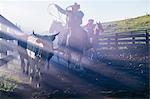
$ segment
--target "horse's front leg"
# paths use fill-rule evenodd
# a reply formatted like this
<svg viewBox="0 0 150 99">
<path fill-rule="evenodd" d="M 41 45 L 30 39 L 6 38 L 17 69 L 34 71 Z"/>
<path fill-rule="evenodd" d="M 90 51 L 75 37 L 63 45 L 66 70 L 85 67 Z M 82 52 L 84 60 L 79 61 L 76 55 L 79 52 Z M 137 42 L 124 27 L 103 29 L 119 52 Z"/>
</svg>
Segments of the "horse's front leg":
<svg viewBox="0 0 150 99">
<path fill-rule="evenodd" d="M 27 75 L 29 75 L 30 69 L 30 64 L 29 59 L 27 59 L 26 72 Z"/>
<path fill-rule="evenodd" d="M 41 73 L 41 70 L 39 66 L 37 66 L 36 71 L 35 78 L 36 88 L 39 88 L 40 86 Z"/>
<path fill-rule="evenodd" d="M 67 49 L 66 48 L 66 53 L 65 57 L 67 61 L 67 67 L 70 68 L 69 66 L 71 63 L 70 59 L 71 61 L 71 54 L 69 50 Z"/>
<path fill-rule="evenodd" d="M 41 57 L 36 59 L 36 63 L 37 63 L 39 64 L 35 64 L 35 67 L 34 70 L 35 68 L 34 75 L 35 87 L 38 88 L 40 87 L 41 75 L 41 66 L 43 65 L 44 61 Z"/>
<path fill-rule="evenodd" d="M 25 73 L 25 62 L 23 57 L 21 56 L 20 55 L 21 64 L 21 68 L 23 73 Z"/>
<path fill-rule="evenodd" d="M 78 54 L 77 67 L 77 69 L 81 70 L 85 69 L 81 66 L 84 65 L 82 63 L 82 59 L 84 55 L 83 55 L 85 52 L 85 50 L 83 50 L 83 54 Z"/>
<path fill-rule="evenodd" d="M 81 67 L 82 63 L 82 56 L 83 55 L 79 54 L 78 61 L 79 69 Z"/>
<path fill-rule="evenodd" d="M 29 61 L 28 73 L 29 71 L 28 75 L 29 73 L 29 80 L 30 84 L 33 84 L 33 82 L 35 78 L 37 65 L 39 64 L 38 61 L 37 57 L 33 58 L 30 58 Z"/>
<path fill-rule="evenodd" d="M 35 71 L 35 60 L 33 59 L 28 60 L 30 61 L 29 64 L 30 64 L 28 68 L 28 73 L 29 71 L 28 75 L 29 73 L 29 82 L 32 83 L 34 77 Z"/>
<path fill-rule="evenodd" d="M 93 47 L 91 52 L 90 59 L 93 60 L 94 60 L 95 50 Z"/>
<path fill-rule="evenodd" d="M 68 65 L 67 63 L 68 67 L 69 68 L 70 68 L 71 60 L 71 53 L 68 53 L 68 57 L 67 61 Z"/>
<path fill-rule="evenodd" d="M 47 63 L 46 68 L 48 71 L 50 68 L 50 62 L 49 64 L 50 59 L 47 59 L 46 62 Z"/>
</svg>

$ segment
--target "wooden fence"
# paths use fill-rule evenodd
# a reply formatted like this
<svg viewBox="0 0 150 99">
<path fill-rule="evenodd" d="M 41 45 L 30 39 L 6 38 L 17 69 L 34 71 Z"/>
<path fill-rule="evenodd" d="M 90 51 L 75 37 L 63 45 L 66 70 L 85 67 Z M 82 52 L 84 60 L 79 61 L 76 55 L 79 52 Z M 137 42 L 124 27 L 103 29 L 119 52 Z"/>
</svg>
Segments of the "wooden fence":
<svg viewBox="0 0 150 99">
<path fill-rule="evenodd" d="M 147 50 L 150 46 L 150 30 L 140 30 L 138 31 L 134 31 L 126 32 L 118 33 L 108 34 L 104 34 L 100 35 L 99 40 L 99 48 L 97 49 L 102 50 L 114 50 L 112 49 L 118 50 L 125 49 L 129 49 L 133 48 L 134 49 L 138 47 L 147 48 Z"/>
<path fill-rule="evenodd" d="M 119 33 L 107 34 L 101 34 L 99 38 L 98 52 L 99 56 L 110 57 L 112 58 L 117 57 L 123 56 L 123 59 L 125 56 L 129 58 L 130 57 L 137 57 L 142 58 L 144 57 L 143 61 L 144 60 L 149 60 L 150 56 L 150 30 L 140 30 L 138 31 L 132 31 Z"/>
</svg>

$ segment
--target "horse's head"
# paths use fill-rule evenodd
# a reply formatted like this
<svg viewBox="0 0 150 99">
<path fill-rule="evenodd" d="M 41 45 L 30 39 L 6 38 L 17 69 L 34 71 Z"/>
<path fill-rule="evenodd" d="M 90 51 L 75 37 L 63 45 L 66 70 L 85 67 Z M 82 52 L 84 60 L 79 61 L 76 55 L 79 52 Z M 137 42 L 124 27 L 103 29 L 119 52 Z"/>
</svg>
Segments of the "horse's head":
<svg viewBox="0 0 150 99">
<path fill-rule="evenodd" d="M 62 23 L 58 21 L 56 21 L 54 20 L 51 25 L 49 31 L 49 33 L 52 33 L 57 32 L 55 33 L 59 32 L 63 32 L 64 31 L 64 27 Z"/>
<path fill-rule="evenodd" d="M 94 30 L 94 34 L 95 32 L 97 34 L 98 32 L 98 34 L 103 32 L 104 30 L 102 25 L 101 22 L 96 22 Z"/>
</svg>

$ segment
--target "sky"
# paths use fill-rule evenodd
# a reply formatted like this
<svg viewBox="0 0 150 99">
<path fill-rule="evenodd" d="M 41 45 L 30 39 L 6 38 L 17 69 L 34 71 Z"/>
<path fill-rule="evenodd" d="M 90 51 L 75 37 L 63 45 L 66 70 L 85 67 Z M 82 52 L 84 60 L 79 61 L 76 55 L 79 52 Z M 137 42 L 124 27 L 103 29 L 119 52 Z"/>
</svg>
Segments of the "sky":
<svg viewBox="0 0 150 99">
<path fill-rule="evenodd" d="M 55 8 L 53 7 L 55 6 L 49 6 L 50 4 L 55 3 L 62 7 L 63 8 L 65 8 L 70 5 L 74 4 L 74 2 L 76 2 L 81 5 L 81 9 L 84 13 L 83 24 L 86 24 L 88 19 L 95 19 L 95 21 L 107 22 L 111 21 L 120 20 L 128 18 L 131 18 L 144 15 L 147 13 L 150 13 L 150 0 L 0 0 L 0 14 L 7 18 L 8 19 L 15 24 L 16 24 L 21 27 L 22 30 L 28 33 L 34 31 L 39 33 L 43 32 L 48 31 L 50 26 L 52 22 L 52 20 L 56 19 L 54 16 L 60 15 L 59 14 Z"/>
</svg>

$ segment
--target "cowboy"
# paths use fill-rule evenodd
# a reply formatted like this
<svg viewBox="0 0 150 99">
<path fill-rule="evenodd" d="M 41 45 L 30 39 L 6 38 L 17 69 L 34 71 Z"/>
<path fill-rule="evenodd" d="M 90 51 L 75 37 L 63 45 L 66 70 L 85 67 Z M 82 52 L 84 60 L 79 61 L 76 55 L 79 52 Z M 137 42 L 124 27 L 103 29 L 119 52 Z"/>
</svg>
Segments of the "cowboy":
<svg viewBox="0 0 150 99">
<path fill-rule="evenodd" d="M 94 19 L 89 19 L 87 24 L 83 27 L 87 32 L 90 37 L 91 37 L 92 33 L 93 35 L 95 24 L 94 23 Z"/>
<path fill-rule="evenodd" d="M 80 5 L 79 5 L 76 3 L 73 4 L 75 5 L 71 5 L 66 8 L 66 10 L 62 9 L 62 8 L 55 4 L 55 5 L 59 12 L 61 12 L 61 13 L 66 15 L 67 16 L 67 20 L 66 18 L 68 28 L 73 28 L 81 25 L 82 23 L 82 19 L 84 15 L 84 13 L 83 12 L 78 9 L 80 9 Z"/>
<path fill-rule="evenodd" d="M 95 29 L 94 19 L 89 19 L 87 24 L 84 26 L 83 27 L 85 31 L 86 31 L 88 35 L 88 39 L 90 42 L 91 45 L 93 41 L 92 37 L 93 39 L 94 27 Z"/>
</svg>

